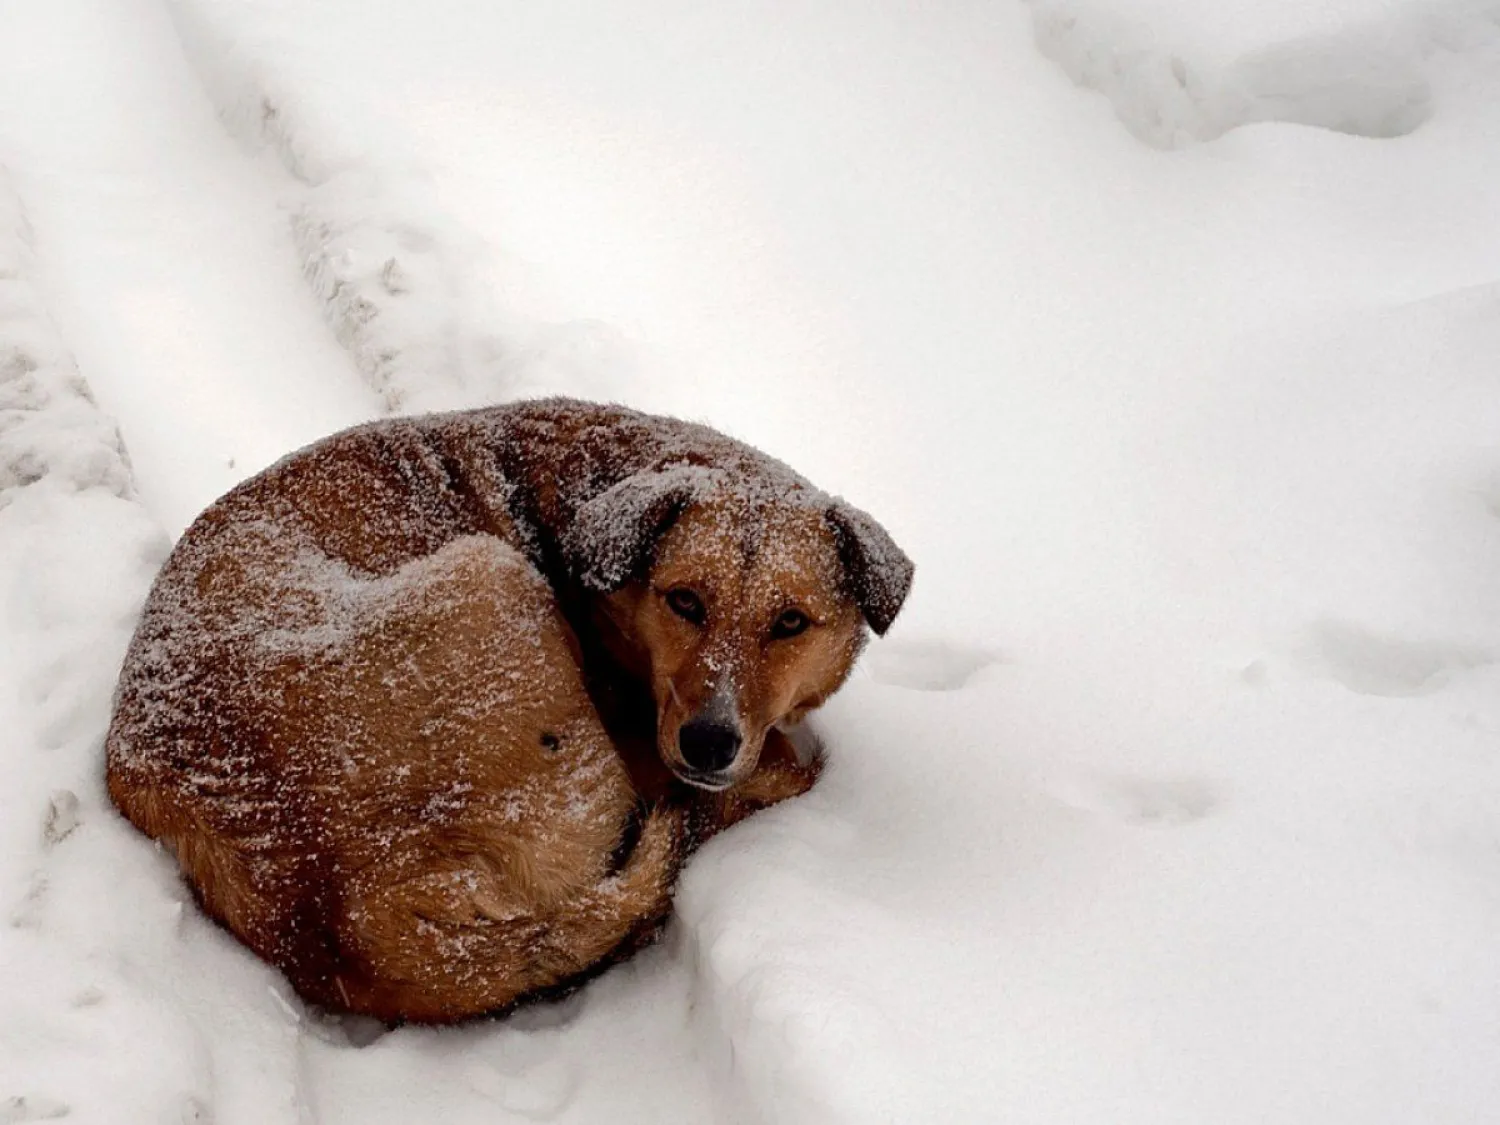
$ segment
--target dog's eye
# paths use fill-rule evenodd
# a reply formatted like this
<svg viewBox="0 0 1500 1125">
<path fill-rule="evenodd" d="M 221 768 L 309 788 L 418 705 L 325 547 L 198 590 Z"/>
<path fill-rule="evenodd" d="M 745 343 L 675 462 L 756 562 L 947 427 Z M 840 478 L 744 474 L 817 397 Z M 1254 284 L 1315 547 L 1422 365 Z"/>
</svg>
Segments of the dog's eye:
<svg viewBox="0 0 1500 1125">
<path fill-rule="evenodd" d="M 806 630 L 811 623 L 807 615 L 800 610 L 790 609 L 783 612 L 773 624 L 771 632 L 773 638 L 782 639 L 797 636 Z"/>
<path fill-rule="evenodd" d="M 666 594 L 667 603 L 674 613 L 693 624 L 701 625 L 706 617 L 706 610 L 700 597 L 691 590 L 684 588 L 675 588 Z"/>
</svg>

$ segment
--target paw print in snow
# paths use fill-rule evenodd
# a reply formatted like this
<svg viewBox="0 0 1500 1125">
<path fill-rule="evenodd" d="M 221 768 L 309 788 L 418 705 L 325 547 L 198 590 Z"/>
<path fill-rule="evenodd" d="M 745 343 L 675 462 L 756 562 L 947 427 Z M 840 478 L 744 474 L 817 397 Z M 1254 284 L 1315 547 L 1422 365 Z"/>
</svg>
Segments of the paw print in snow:
<svg viewBox="0 0 1500 1125">
<path fill-rule="evenodd" d="M 69 1116 L 71 1108 L 67 1103 L 45 1096 L 26 1095 L 9 1097 L 0 1103 L 0 1125 L 13 1125 L 13 1123 L 54 1120 Z"/>
<path fill-rule="evenodd" d="M 1220 806 L 1222 798 L 1204 779 L 1189 777 L 1169 777 L 1151 778 L 1079 774 L 1055 779 L 1048 787 L 1054 799 L 1077 810 L 1102 816 L 1139 828 L 1168 828 L 1181 826 L 1200 820 Z"/>
<path fill-rule="evenodd" d="M 1464 645 L 1383 635 L 1351 623 L 1331 620 L 1315 624 L 1310 630 L 1303 654 L 1311 667 L 1359 694 L 1393 697 L 1422 695 L 1438 690 L 1458 674 L 1494 662 L 1494 654 Z"/>
<path fill-rule="evenodd" d="M 939 641 L 923 642 L 883 642 L 874 646 L 866 658 L 866 668 L 877 683 L 922 691 L 956 691 L 962 689 L 983 669 L 999 662 L 999 656 L 986 649 Z"/>
</svg>

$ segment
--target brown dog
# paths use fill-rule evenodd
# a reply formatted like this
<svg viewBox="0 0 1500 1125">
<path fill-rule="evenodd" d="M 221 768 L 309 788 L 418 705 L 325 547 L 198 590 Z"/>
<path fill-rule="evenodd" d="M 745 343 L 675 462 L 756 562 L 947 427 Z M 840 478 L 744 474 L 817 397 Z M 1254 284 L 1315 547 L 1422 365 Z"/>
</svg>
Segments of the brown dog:
<svg viewBox="0 0 1500 1125">
<path fill-rule="evenodd" d="M 568 983 L 642 943 L 665 915 L 679 862 L 698 839 L 813 784 L 818 766 L 798 763 L 778 728 L 820 704 L 848 676 L 868 625 L 884 633 L 911 584 L 912 564 L 869 516 L 814 489 L 780 463 L 704 427 L 583 402 L 551 400 L 372 424 L 336 435 L 286 459 L 218 500 L 187 530 L 157 580 L 125 662 L 106 746 L 110 795 L 138 828 L 171 846 L 204 906 L 314 1002 L 394 1020 L 448 1021 L 491 1011 Z"/>
</svg>

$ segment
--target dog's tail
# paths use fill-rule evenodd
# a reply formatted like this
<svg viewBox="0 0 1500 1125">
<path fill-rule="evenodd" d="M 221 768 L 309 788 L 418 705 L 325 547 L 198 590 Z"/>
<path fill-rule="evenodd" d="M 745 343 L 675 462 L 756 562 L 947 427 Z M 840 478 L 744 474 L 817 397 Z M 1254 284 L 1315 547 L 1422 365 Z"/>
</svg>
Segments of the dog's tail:
<svg viewBox="0 0 1500 1125">
<path fill-rule="evenodd" d="M 687 831 L 683 810 L 659 807 L 646 813 L 633 849 L 621 867 L 595 887 L 559 908 L 550 920 L 548 945 L 558 958 L 550 966 L 558 980 L 588 976 L 627 957 L 654 939 L 670 912 L 672 891 L 686 854 Z"/>
<path fill-rule="evenodd" d="M 670 896 L 685 855 L 686 833 L 685 816 L 681 809 L 660 806 L 646 813 L 634 848 L 621 866 L 588 894 L 589 906 L 626 918 L 649 919 L 655 924 L 670 910 Z"/>
</svg>

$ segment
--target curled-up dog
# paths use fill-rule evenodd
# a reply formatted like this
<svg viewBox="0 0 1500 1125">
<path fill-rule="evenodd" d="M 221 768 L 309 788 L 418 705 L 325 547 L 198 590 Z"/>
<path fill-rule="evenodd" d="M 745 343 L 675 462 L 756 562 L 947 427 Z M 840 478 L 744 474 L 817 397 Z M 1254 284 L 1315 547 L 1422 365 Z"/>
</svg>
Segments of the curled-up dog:
<svg viewBox="0 0 1500 1125">
<path fill-rule="evenodd" d="M 676 871 L 695 843 L 757 809 L 806 791 L 820 763 L 799 760 L 780 728 L 821 704 L 846 678 L 870 628 L 883 634 L 903 605 L 913 565 L 872 517 L 816 489 L 779 462 L 705 427 L 613 407 L 556 399 L 371 424 L 330 437 L 282 461 L 219 499 L 184 534 L 154 585 L 123 668 L 106 746 L 110 796 L 132 822 L 171 849 L 204 908 L 281 971 L 308 1001 L 391 1020 L 453 1021 L 567 987 L 647 941 L 668 911 Z"/>
</svg>

